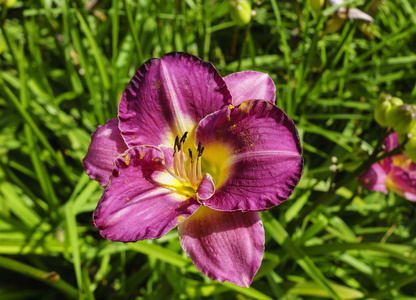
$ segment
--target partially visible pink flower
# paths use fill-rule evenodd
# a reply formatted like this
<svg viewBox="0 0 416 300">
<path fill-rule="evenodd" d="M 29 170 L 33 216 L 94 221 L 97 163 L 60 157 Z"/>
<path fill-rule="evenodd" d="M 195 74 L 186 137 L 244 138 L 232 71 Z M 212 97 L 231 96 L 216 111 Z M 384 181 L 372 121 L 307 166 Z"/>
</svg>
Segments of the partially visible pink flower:
<svg viewBox="0 0 416 300">
<path fill-rule="evenodd" d="M 222 78 L 212 64 L 186 53 L 170 53 L 159 59 L 150 59 L 138 70 L 121 97 L 117 119 L 110 120 L 93 134 L 88 153 L 83 162 L 88 175 L 106 187 L 93 215 L 94 225 L 99 229 L 102 236 L 112 241 L 133 242 L 140 240 L 159 238 L 177 226 L 182 247 L 202 273 L 214 280 L 229 281 L 238 285 L 248 287 L 261 264 L 265 239 L 259 212 L 280 204 L 290 196 L 299 181 L 303 171 L 302 149 L 294 122 L 281 110 L 273 104 L 275 99 L 275 87 L 271 78 L 266 74 L 250 71 L 235 73 Z"/>
<path fill-rule="evenodd" d="M 360 184 L 372 191 L 380 191 L 387 194 L 387 189 L 389 189 L 401 196 L 411 201 L 416 201 L 416 164 L 408 157 L 402 154 L 398 154 L 374 164 L 363 174 L 358 177 Z M 397 133 L 393 133 L 388 136 L 384 142 L 385 151 L 388 152 L 398 147 Z"/>
<path fill-rule="evenodd" d="M 371 16 L 367 14 L 356 8 L 349 8 L 346 6 L 340 6 L 337 11 L 338 16 L 339 15 L 343 15 L 348 16 L 349 19 L 356 19 L 365 21 L 369 22 L 373 22 L 374 20 Z M 333 6 L 340 5 L 344 4 L 345 0 L 330 0 L 330 2 Z"/>
</svg>

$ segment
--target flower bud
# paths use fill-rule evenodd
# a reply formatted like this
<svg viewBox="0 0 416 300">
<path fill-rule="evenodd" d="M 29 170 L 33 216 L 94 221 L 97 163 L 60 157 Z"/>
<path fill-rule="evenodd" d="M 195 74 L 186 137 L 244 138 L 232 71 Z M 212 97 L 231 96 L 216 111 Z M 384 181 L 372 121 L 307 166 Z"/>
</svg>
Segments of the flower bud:
<svg viewBox="0 0 416 300">
<path fill-rule="evenodd" d="M 399 134 L 406 134 L 412 131 L 416 124 L 416 105 L 403 104 L 399 106 L 394 107 L 389 110 L 386 115 L 386 121 L 389 125 L 391 127 Z"/>
<path fill-rule="evenodd" d="M 381 95 L 375 107 L 374 116 L 375 119 L 380 126 L 385 127 L 392 127 L 392 126 L 387 120 L 387 113 L 393 108 L 398 106 L 403 105 L 403 101 L 399 98 L 386 94 L 382 94 L 384 95 Z"/>
<path fill-rule="evenodd" d="M 322 9 L 325 2 L 325 0 L 309 0 L 310 5 L 313 10 L 314 10 L 317 15 L 319 15 Z"/>
<path fill-rule="evenodd" d="M 238 26 L 242 26 L 247 24 L 250 22 L 252 14 L 251 4 L 249 0 L 230 0 L 230 12 L 231 18 L 235 21 Z"/>
<path fill-rule="evenodd" d="M 405 145 L 403 150 L 403 154 L 410 158 L 413 162 L 416 162 L 416 135 L 411 133 L 407 134 L 400 134 L 398 137 L 399 143 L 402 144 L 408 137 L 408 140 Z M 414 130 L 412 131 L 416 132 L 416 130 Z"/>
<path fill-rule="evenodd" d="M 16 2 L 18 0 L 0 0 L 0 5 L 4 5 L 8 8 L 12 8 Z"/>
</svg>

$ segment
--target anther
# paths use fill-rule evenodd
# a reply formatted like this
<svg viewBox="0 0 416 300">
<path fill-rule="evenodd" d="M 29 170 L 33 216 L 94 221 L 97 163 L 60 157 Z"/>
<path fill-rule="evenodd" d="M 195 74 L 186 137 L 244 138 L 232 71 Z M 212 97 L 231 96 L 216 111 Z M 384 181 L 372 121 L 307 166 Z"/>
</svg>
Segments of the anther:
<svg viewBox="0 0 416 300">
<path fill-rule="evenodd" d="M 192 159 L 192 153 L 191 149 L 188 148 L 189 156 L 192 161 L 193 157 Z"/>
<path fill-rule="evenodd" d="M 187 138 L 188 132 L 186 131 L 180 140 L 180 142 L 181 144 L 185 142 L 186 138 Z"/>
<path fill-rule="evenodd" d="M 204 147 L 202 147 L 199 152 L 198 155 L 198 157 L 202 156 L 204 149 Z"/>
<path fill-rule="evenodd" d="M 180 149 L 180 145 L 178 136 L 177 135 L 175 139 L 174 150 L 174 154 L 176 150 L 177 147 L 179 153 Z"/>
</svg>

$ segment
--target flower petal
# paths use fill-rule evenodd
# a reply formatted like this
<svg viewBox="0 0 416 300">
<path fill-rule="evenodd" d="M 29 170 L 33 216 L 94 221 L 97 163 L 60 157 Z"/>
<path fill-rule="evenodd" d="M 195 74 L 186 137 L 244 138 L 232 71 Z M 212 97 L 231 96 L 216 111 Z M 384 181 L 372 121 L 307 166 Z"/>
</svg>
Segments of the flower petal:
<svg viewBox="0 0 416 300">
<path fill-rule="evenodd" d="M 385 169 L 379 164 L 381 163 L 375 163 L 364 173 L 358 177 L 358 180 L 360 184 L 371 191 L 379 191 L 384 193 L 387 194 L 386 181 L 386 174 Z"/>
<path fill-rule="evenodd" d="M 118 127 L 118 119 L 115 118 L 108 121 L 105 125 L 99 126 L 96 131 L 91 136 L 91 143 L 88 149 L 88 153 L 83 160 L 83 164 L 90 178 L 99 182 L 101 186 L 107 186 L 115 158 L 126 151 L 128 147 L 125 143 Z"/>
<path fill-rule="evenodd" d="M 393 166 L 389 173 L 387 175 L 387 184 L 388 188 L 392 190 L 396 193 L 410 201 L 416 201 L 416 174 L 405 169 L 397 166 Z"/>
<path fill-rule="evenodd" d="M 263 226 L 258 212 L 223 212 L 217 211 L 201 206 L 198 211 L 178 227 L 179 236 L 182 247 L 187 254 L 192 260 L 197 269 L 210 278 L 221 282 L 228 281 L 243 287 L 249 287 L 255 274 L 258 270 L 261 264 L 265 243 Z"/>
<path fill-rule="evenodd" d="M 393 150 L 399 146 L 398 138 L 398 134 L 396 133 L 392 133 L 384 140 L 383 144 L 385 148 L 385 151 L 388 152 Z"/>
<path fill-rule="evenodd" d="M 398 138 L 398 134 L 397 133 L 393 133 L 386 137 L 383 143 L 383 145 L 386 153 L 393 150 L 399 146 Z M 384 170 L 386 174 L 388 174 L 393 166 L 393 159 L 396 158 L 404 158 L 405 160 L 405 156 L 401 154 L 400 154 L 390 157 L 389 157 L 381 161 L 380 163 Z"/>
<path fill-rule="evenodd" d="M 147 145 L 173 145 L 176 136 L 182 136 L 186 130 L 191 132 L 199 121 L 208 114 L 218 110 L 232 101 L 230 93 L 224 81 L 212 64 L 208 62 L 204 62 L 197 57 L 186 53 L 170 53 L 159 59 L 152 59 L 146 62 L 136 73 L 126 88 L 122 96 L 119 108 L 120 129 L 128 146 Z"/>
<path fill-rule="evenodd" d="M 242 72 L 234 73 L 224 77 L 224 81 L 226 82 L 227 86 L 230 91 L 233 98 L 233 104 L 234 106 L 238 105 L 247 100 L 256 99 L 261 99 L 269 101 L 274 104 L 275 100 L 276 93 L 276 88 L 274 83 L 270 76 L 264 73 L 252 71 L 244 71 Z"/>
<path fill-rule="evenodd" d="M 209 173 L 206 173 L 204 177 L 201 181 L 196 192 L 196 193 L 198 200 L 206 200 L 210 198 L 215 192 L 215 184 L 212 177 Z"/>
<path fill-rule="evenodd" d="M 224 165 L 228 170 L 228 174 L 213 196 L 202 203 L 211 208 L 223 211 L 256 211 L 265 210 L 281 203 L 290 196 L 299 181 L 303 171 L 303 160 L 301 156 L 302 150 L 294 122 L 281 110 L 269 102 L 261 100 L 244 101 L 239 107 L 227 107 L 204 118 L 200 123 L 196 131 L 196 137 L 208 152 L 219 144 L 226 145 L 231 154 Z"/>
<path fill-rule="evenodd" d="M 369 22 L 373 22 L 374 20 L 371 16 L 356 8 L 349 8 L 348 11 L 348 15 L 349 19 L 357 19 Z"/>
<path fill-rule="evenodd" d="M 331 5 L 335 6 L 338 5 L 342 5 L 345 1 L 346 0 L 330 0 Z"/>
<path fill-rule="evenodd" d="M 181 189 L 181 185 L 166 171 L 163 152 L 159 148 L 148 146 L 130 148 L 126 153 L 115 160 L 115 165 L 110 182 L 107 186 L 93 215 L 94 224 L 99 229 L 102 236 L 112 241 L 133 242 L 138 240 L 159 238 L 194 213 L 200 205 L 195 198 L 189 195 L 186 189 Z"/>
</svg>

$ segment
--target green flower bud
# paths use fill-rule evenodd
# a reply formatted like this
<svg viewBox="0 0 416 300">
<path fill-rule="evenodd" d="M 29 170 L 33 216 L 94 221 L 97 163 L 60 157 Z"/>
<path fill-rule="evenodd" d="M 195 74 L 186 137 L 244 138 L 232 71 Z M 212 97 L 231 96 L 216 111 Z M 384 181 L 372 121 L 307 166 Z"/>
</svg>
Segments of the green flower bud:
<svg viewBox="0 0 416 300">
<path fill-rule="evenodd" d="M 313 10 L 314 10 L 317 15 L 319 15 L 322 9 L 325 2 L 325 0 L 309 0 L 310 5 Z"/>
<path fill-rule="evenodd" d="M 4 5 L 8 8 L 12 8 L 16 2 L 18 0 L 0 0 L 0 5 Z"/>
<path fill-rule="evenodd" d="M 416 134 L 408 133 L 410 134 L 399 134 L 398 136 L 398 140 L 401 145 L 405 140 L 407 137 L 408 139 L 408 140 L 404 147 L 403 154 L 410 158 L 413 162 L 416 162 Z M 416 132 L 416 130 L 412 130 L 415 132 Z"/>
<path fill-rule="evenodd" d="M 238 26 L 242 26 L 248 24 L 250 21 L 252 12 L 251 5 L 250 1 L 246 0 L 230 0 L 230 14 L 232 19 L 236 22 Z"/>
<path fill-rule="evenodd" d="M 393 97 L 392 96 L 387 94 L 382 94 L 384 95 L 381 95 L 375 107 L 374 116 L 375 119 L 380 126 L 385 127 L 392 127 L 392 125 L 388 122 L 387 117 L 387 113 L 393 108 L 398 106 L 403 105 L 403 101 L 399 98 Z"/>
<path fill-rule="evenodd" d="M 406 134 L 412 131 L 416 124 L 416 105 L 403 104 L 399 106 L 394 107 L 389 110 L 386 115 L 386 121 L 389 125 L 391 127 L 399 134 Z"/>
</svg>

